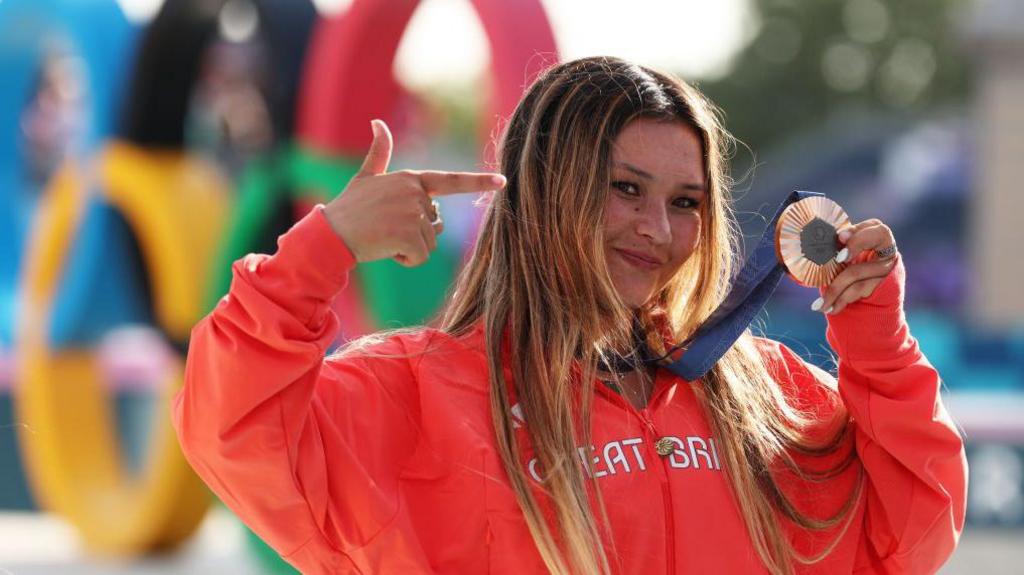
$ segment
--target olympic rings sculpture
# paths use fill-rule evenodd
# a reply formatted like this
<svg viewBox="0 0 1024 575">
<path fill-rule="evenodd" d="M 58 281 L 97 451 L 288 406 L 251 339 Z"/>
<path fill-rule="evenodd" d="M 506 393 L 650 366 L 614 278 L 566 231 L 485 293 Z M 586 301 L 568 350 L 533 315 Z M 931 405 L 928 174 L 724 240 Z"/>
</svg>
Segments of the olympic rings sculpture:
<svg viewBox="0 0 1024 575">
<path fill-rule="evenodd" d="M 190 93 L 214 25 L 207 19 L 187 30 L 181 24 L 198 9 L 199 0 L 168 0 L 141 40 L 118 138 L 87 150 L 66 162 L 50 181 L 28 252 L 18 360 L 18 420 L 28 422 L 19 439 L 39 501 L 77 525 L 90 549 L 129 555 L 174 546 L 192 534 L 208 507 L 209 495 L 181 457 L 169 421 L 168 401 L 181 382 L 182 359 L 191 327 L 224 291 L 226 264 L 283 229 L 300 211 L 341 191 L 354 173 L 369 142 L 369 119 L 391 116 L 402 89 L 390 73 L 398 44 L 419 0 L 356 0 L 343 16 L 319 21 L 307 58 L 301 37 L 282 40 L 273 23 L 312 24 L 308 2 L 297 8 L 293 0 L 256 1 L 268 28 L 276 69 L 304 70 L 298 104 L 293 104 L 294 90 L 279 97 L 285 109 L 297 109 L 298 142 L 288 143 L 293 115 L 276 113 L 274 123 L 280 138 L 271 154 L 254 163 L 241 179 L 239 209 L 232 209 L 234 193 L 222 170 L 183 149 L 183 126 Z M 144 468 L 137 474 L 127 472 L 121 458 L 103 374 L 96 361 L 95 340 L 102 331 L 122 320 L 151 324 L 178 354 L 161 392 Z M 495 118 L 509 115 L 533 73 L 557 58 L 553 34 L 539 2 L 471 1 L 492 44 L 492 95 L 481 122 L 483 134 L 495 133 Z M 410 270 L 388 262 L 359 269 L 359 279 L 339 302 L 359 324 L 349 323 L 347 335 L 357 335 L 378 323 L 418 321 L 438 305 L 462 254 L 449 253 L 433 258 L 434 265 Z M 418 303 L 399 296 L 395 287 L 412 283 L 431 286 Z M 104 309 L 93 296 L 107 288 L 119 290 L 117 310 Z M 110 29 L 95 27 L 80 32 L 87 37 Z M 164 84 L 174 77 L 187 77 L 186 85 Z M 114 1 L 89 0 L 89 4 L 112 6 Z M 176 53 L 167 53 L 168 46 L 185 46 Z M 300 84 L 298 75 L 282 83 Z M 5 5 L 36 0 L 6 0 Z"/>
</svg>

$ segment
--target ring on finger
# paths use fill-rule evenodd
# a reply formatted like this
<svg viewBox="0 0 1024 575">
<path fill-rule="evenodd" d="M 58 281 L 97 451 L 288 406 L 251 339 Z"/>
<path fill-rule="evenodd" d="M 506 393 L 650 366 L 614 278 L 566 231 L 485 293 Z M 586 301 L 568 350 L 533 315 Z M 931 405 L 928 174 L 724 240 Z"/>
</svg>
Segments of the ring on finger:
<svg viewBox="0 0 1024 575">
<path fill-rule="evenodd" d="M 436 200 L 431 200 L 431 215 L 430 225 L 436 225 L 441 222 L 440 207 L 440 203 Z"/>
<path fill-rule="evenodd" d="M 878 259 L 886 259 L 894 257 L 897 252 L 897 248 L 895 244 L 879 249 L 875 249 L 874 252 Z"/>
</svg>

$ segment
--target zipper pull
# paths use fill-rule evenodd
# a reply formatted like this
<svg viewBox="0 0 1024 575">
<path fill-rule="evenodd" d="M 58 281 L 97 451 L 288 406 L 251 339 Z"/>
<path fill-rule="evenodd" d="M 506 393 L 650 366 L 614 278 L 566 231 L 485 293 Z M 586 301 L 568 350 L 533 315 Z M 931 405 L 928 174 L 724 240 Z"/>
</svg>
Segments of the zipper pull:
<svg viewBox="0 0 1024 575">
<path fill-rule="evenodd" d="M 660 437 L 655 427 L 646 410 L 641 412 L 642 419 L 649 429 L 651 437 L 657 438 L 654 443 L 654 449 L 659 456 L 665 457 L 672 454 L 676 448 L 674 443 L 671 438 L 664 436 Z"/>
<path fill-rule="evenodd" d="M 657 431 L 646 409 L 645 409 L 638 412 L 642 420 L 647 427 L 650 432 L 652 436 L 657 436 Z"/>
</svg>

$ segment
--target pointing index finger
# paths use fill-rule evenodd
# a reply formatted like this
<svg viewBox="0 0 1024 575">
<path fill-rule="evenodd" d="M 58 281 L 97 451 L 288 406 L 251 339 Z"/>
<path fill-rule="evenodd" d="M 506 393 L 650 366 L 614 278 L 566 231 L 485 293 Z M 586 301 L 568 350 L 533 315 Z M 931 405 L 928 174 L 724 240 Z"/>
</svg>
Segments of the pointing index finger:
<svg viewBox="0 0 1024 575">
<path fill-rule="evenodd" d="M 419 173 L 420 180 L 427 193 L 432 196 L 484 191 L 500 189 L 505 186 L 506 180 L 503 175 L 494 173 L 457 172 L 435 171 L 424 171 Z"/>
</svg>

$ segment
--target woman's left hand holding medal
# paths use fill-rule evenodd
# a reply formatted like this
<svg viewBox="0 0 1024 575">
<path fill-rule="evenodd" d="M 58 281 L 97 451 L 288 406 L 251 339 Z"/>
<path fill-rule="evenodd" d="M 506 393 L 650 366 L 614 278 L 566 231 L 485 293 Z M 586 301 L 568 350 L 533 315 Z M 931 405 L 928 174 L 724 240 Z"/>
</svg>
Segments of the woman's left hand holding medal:
<svg viewBox="0 0 1024 575">
<path fill-rule="evenodd" d="M 838 235 L 839 243 L 844 246 L 835 257 L 837 263 L 851 262 L 822 290 L 822 294 L 812 305 L 810 309 L 833 315 L 837 314 L 854 302 L 871 296 L 877 287 L 893 269 L 899 257 L 894 237 L 890 228 L 878 219 L 869 219 L 841 231 Z"/>
</svg>

